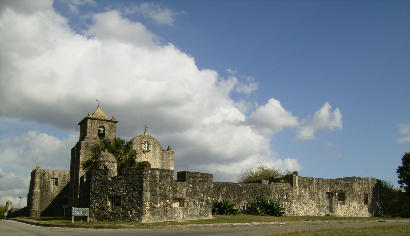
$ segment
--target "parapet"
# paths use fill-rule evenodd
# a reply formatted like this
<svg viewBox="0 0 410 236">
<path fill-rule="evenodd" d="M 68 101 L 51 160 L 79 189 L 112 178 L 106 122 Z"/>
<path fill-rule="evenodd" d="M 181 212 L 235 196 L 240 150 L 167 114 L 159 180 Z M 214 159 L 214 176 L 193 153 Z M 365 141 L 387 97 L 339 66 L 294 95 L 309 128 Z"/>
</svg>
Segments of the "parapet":
<svg viewBox="0 0 410 236">
<path fill-rule="evenodd" d="M 184 171 L 179 171 L 181 172 L 177 172 L 177 181 L 179 182 L 183 182 L 200 181 L 198 180 L 204 181 L 208 181 L 212 182 L 213 180 L 213 175 L 209 173 L 194 172 Z"/>
</svg>

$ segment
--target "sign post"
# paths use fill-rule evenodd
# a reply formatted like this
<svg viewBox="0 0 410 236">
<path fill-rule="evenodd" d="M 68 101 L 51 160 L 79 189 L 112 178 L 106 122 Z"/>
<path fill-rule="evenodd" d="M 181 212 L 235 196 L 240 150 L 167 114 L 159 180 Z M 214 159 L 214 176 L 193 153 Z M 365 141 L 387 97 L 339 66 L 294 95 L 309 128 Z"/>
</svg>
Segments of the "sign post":
<svg viewBox="0 0 410 236">
<path fill-rule="evenodd" d="M 89 221 L 89 208 L 80 208 L 72 207 L 72 223 L 74 223 L 74 216 L 86 216 L 87 218 L 87 224 Z"/>
</svg>

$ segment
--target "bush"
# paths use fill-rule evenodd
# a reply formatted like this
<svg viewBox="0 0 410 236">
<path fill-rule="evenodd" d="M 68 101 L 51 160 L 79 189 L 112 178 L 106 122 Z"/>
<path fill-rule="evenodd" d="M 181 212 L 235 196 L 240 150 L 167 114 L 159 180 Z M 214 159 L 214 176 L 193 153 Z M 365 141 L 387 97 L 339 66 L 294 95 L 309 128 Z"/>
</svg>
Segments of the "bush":
<svg viewBox="0 0 410 236">
<path fill-rule="evenodd" d="M 383 216 L 394 217 L 410 217 L 410 201 L 405 192 L 403 192 L 399 189 L 394 188 L 390 182 L 382 181 L 381 190 L 382 212 Z"/>
<path fill-rule="evenodd" d="M 255 202 L 253 202 L 247 205 L 246 214 L 257 215 L 280 216 L 284 215 L 284 209 L 279 202 L 266 198 L 262 197 L 258 197 Z"/>
<path fill-rule="evenodd" d="M 238 179 L 238 182 L 243 183 L 250 183 L 261 182 L 262 180 L 277 179 L 282 178 L 286 175 L 291 174 L 293 174 L 289 171 L 282 172 L 273 168 L 270 168 L 266 166 L 262 165 L 261 165 L 254 169 L 248 169 L 241 173 L 241 174 Z"/>
<path fill-rule="evenodd" d="M 5 209 L 5 207 L 4 206 L 0 206 L 0 219 L 4 219 Z"/>
<path fill-rule="evenodd" d="M 231 202 L 228 200 L 224 200 L 220 201 L 214 201 L 212 207 L 212 214 L 215 215 L 234 215 L 239 213 L 239 210 L 235 208 L 235 204 Z"/>
</svg>

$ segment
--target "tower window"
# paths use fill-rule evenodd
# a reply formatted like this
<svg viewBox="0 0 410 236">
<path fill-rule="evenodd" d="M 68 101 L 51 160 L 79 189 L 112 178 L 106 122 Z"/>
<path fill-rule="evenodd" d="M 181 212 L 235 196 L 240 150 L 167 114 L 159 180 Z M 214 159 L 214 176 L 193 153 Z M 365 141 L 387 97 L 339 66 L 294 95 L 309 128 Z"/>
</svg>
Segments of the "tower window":
<svg viewBox="0 0 410 236">
<path fill-rule="evenodd" d="M 51 178 L 52 182 L 54 186 L 58 186 L 58 178 Z"/>
<path fill-rule="evenodd" d="M 144 142 L 143 146 L 143 150 L 145 151 L 149 151 L 149 143 L 148 142 Z"/>
<path fill-rule="evenodd" d="M 104 126 L 100 126 L 98 129 L 98 136 L 100 139 L 105 138 L 105 130 Z"/>
</svg>

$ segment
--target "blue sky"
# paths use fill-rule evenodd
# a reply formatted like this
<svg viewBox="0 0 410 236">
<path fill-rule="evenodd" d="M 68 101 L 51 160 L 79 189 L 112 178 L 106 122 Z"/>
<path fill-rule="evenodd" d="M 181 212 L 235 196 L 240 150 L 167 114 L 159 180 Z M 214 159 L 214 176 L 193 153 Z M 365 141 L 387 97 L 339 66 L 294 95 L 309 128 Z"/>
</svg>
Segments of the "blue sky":
<svg viewBox="0 0 410 236">
<path fill-rule="evenodd" d="M 74 0 L 26 4 L 14 1 L 5 1 L 0 4 L 1 37 L 0 94 L 0 155 L 0 201 L 26 194 L 29 172 L 39 162 L 43 168 L 69 169 L 69 150 L 77 140 L 77 122 L 88 113 L 95 110 L 95 99 L 100 99 L 104 111 L 120 120 L 118 130 L 119 136 L 129 139 L 143 131 L 143 125 L 147 123 L 151 127 L 149 131 L 165 146 L 172 145 L 176 153 L 176 169 L 183 169 L 212 172 L 216 180 L 235 180 L 241 170 L 263 164 L 282 169 L 296 169 L 304 176 L 331 178 L 350 176 L 373 177 L 397 183 L 396 169 L 403 155 L 410 147 L 410 99 L 407 92 L 410 87 L 410 3 L 406 1 L 136 1 L 100 1 Z M 16 183 L 14 191 L 7 191 L 6 181 Z"/>
</svg>

